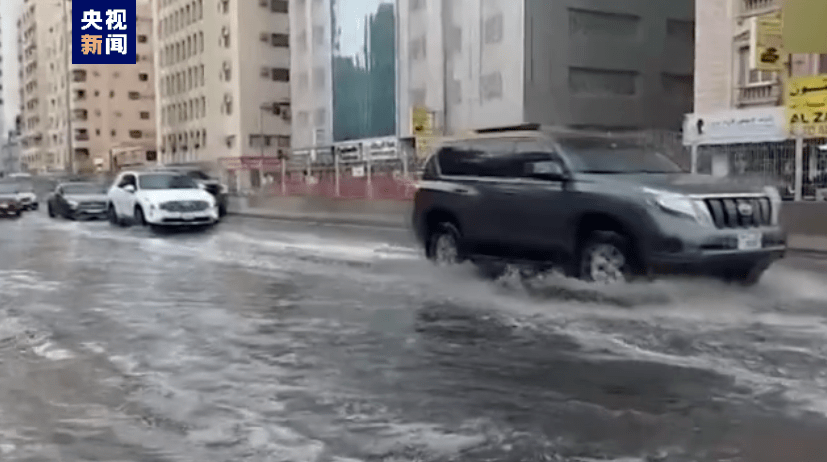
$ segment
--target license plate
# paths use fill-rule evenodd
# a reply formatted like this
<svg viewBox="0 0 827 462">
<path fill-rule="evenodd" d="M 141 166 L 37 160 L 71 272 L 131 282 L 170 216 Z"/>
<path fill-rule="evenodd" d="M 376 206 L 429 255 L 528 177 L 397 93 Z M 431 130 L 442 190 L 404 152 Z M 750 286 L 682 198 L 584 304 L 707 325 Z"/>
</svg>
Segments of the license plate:
<svg viewBox="0 0 827 462">
<path fill-rule="evenodd" d="M 191 213 L 183 213 L 182 215 L 182 219 L 187 220 L 192 220 L 195 218 L 195 214 Z"/>
<path fill-rule="evenodd" d="M 751 232 L 753 233 L 740 233 L 738 236 L 738 250 L 754 250 L 762 248 L 762 237 L 761 233 Z"/>
</svg>

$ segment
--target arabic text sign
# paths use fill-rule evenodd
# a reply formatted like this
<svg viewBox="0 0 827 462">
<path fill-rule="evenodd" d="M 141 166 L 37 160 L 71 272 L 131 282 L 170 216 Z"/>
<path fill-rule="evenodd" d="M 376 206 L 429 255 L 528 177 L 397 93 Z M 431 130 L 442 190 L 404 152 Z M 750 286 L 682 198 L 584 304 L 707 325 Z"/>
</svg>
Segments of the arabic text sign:
<svg viewBox="0 0 827 462">
<path fill-rule="evenodd" d="M 135 64 L 137 56 L 136 49 L 136 2 L 113 2 L 109 0 L 75 0 L 72 5 L 72 64 Z"/>
<path fill-rule="evenodd" d="M 795 134 L 800 130 L 805 137 L 822 137 L 827 136 L 827 74 L 791 78 L 787 81 L 786 90 L 786 111 L 788 127 L 791 133 Z"/>
<path fill-rule="evenodd" d="M 789 134 L 786 128 L 784 108 L 779 107 L 760 107 L 699 114 L 688 114 L 685 119 L 683 133 L 683 144 L 688 145 L 696 144 L 703 145 L 775 142 L 787 140 Z"/>
<path fill-rule="evenodd" d="M 784 70 L 785 53 L 782 43 L 782 17 L 780 12 L 775 12 L 756 18 L 755 68 L 759 70 L 780 72 Z"/>
</svg>

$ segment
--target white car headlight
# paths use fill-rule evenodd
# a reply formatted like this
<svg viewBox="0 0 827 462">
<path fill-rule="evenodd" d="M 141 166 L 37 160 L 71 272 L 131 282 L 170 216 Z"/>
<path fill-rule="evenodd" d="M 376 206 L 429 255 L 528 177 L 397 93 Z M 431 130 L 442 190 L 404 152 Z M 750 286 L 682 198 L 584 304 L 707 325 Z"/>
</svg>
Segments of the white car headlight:
<svg viewBox="0 0 827 462">
<path fill-rule="evenodd" d="M 75 208 L 79 205 L 77 201 L 71 200 L 70 199 L 67 203 L 71 208 Z"/>
</svg>

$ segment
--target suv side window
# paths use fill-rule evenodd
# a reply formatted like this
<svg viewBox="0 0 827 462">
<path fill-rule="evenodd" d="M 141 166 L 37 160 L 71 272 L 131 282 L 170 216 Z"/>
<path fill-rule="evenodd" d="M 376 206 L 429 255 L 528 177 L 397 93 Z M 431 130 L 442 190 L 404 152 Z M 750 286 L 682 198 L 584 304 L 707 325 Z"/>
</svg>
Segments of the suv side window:
<svg viewBox="0 0 827 462">
<path fill-rule="evenodd" d="M 532 164 L 540 162 L 554 162 L 560 164 L 561 168 L 564 164 L 560 156 L 555 153 L 553 148 L 535 141 L 523 141 L 518 143 L 517 148 L 517 154 L 514 159 L 516 165 L 514 166 L 517 176 L 523 178 L 531 177 L 529 168 Z"/>
<path fill-rule="evenodd" d="M 426 163 L 425 168 L 424 166 L 422 178 L 424 180 L 433 180 L 437 179 L 438 175 L 437 167 L 436 162 L 437 164 L 437 156 L 431 156 Z"/>
<path fill-rule="evenodd" d="M 122 179 L 118 185 L 119 188 L 122 188 L 128 185 L 136 186 L 136 181 L 134 175 L 128 174 L 122 178 Z"/>
<path fill-rule="evenodd" d="M 437 153 L 439 168 L 443 176 L 480 176 L 479 160 L 482 153 L 478 151 L 473 150 L 469 144 L 462 143 L 445 146 Z"/>
</svg>

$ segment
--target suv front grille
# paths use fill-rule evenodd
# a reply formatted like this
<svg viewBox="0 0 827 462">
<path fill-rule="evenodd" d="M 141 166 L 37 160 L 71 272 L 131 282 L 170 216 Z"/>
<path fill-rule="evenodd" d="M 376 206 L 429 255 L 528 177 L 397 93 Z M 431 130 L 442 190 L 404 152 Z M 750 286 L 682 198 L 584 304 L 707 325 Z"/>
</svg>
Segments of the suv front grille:
<svg viewBox="0 0 827 462">
<path fill-rule="evenodd" d="M 747 228 L 765 226 L 771 225 L 772 219 L 772 206 L 769 198 L 763 197 L 748 197 L 736 198 L 714 198 L 705 200 L 713 221 L 717 228 Z M 743 213 L 747 205 L 751 208 L 751 213 Z"/>
<path fill-rule="evenodd" d="M 209 206 L 209 203 L 205 201 L 172 201 L 161 204 L 160 208 L 167 211 L 178 212 L 193 212 L 206 210 Z"/>
</svg>

